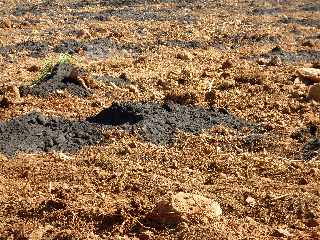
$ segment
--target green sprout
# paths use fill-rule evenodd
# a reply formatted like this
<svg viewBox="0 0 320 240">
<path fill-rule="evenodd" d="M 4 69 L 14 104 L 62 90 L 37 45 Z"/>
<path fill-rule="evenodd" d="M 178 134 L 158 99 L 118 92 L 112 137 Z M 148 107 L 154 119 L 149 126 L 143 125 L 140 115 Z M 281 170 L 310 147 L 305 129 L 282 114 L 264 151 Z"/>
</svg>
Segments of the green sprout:
<svg viewBox="0 0 320 240">
<path fill-rule="evenodd" d="M 34 83 L 42 81 L 51 74 L 55 65 L 60 64 L 70 64 L 74 62 L 75 58 L 71 55 L 67 53 L 61 53 L 57 62 L 58 63 L 53 63 L 55 62 L 51 59 L 49 59 L 45 60 L 43 66 L 37 79 Z"/>
<path fill-rule="evenodd" d="M 75 58 L 71 55 L 67 53 L 63 53 L 61 54 L 60 54 L 58 62 L 60 64 L 69 64 L 73 62 L 74 59 L 75 61 Z"/>
<path fill-rule="evenodd" d="M 51 74 L 54 66 L 53 61 L 50 59 L 46 59 L 44 63 L 39 75 L 36 81 L 36 82 L 44 80 L 45 78 Z"/>
</svg>

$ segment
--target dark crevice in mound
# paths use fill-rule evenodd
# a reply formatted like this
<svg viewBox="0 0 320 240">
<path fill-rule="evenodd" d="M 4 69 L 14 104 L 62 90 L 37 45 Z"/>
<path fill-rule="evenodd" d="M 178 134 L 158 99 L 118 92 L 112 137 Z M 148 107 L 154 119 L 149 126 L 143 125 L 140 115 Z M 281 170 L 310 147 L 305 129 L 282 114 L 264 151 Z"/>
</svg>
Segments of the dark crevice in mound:
<svg viewBox="0 0 320 240">
<path fill-rule="evenodd" d="M 155 102 L 137 103 L 114 103 L 109 108 L 105 109 L 95 116 L 88 119 L 89 122 L 95 123 L 111 127 L 114 126 L 120 126 L 129 131 L 133 131 L 136 129 L 142 139 L 157 144 L 167 144 L 173 142 L 176 131 L 181 131 L 195 134 L 200 132 L 204 129 L 208 129 L 217 124 L 224 124 L 230 127 L 237 129 L 244 127 L 253 127 L 243 120 L 234 116 L 229 113 L 211 109 L 206 109 L 198 106 L 182 105 L 171 102 L 167 102 L 163 104 Z"/>
<path fill-rule="evenodd" d="M 67 89 L 71 94 L 81 97 L 86 97 L 92 94 L 91 92 L 79 78 L 79 72 L 78 68 L 71 64 L 67 63 L 61 63 L 55 65 L 52 70 L 45 75 L 43 79 L 37 82 L 32 86 L 20 86 L 20 92 L 21 96 L 25 96 L 29 94 L 40 97 L 47 97 L 52 94 L 59 90 L 63 90 Z"/>
<path fill-rule="evenodd" d="M 18 152 L 40 152 L 44 151 L 46 152 L 51 151 L 74 152 L 86 145 L 93 145 L 99 143 L 103 136 L 102 133 L 93 126 L 86 122 L 76 122 L 55 117 L 48 117 L 36 112 L 31 113 L 0 124 L 0 151 L 6 155 L 13 156 Z"/>
</svg>

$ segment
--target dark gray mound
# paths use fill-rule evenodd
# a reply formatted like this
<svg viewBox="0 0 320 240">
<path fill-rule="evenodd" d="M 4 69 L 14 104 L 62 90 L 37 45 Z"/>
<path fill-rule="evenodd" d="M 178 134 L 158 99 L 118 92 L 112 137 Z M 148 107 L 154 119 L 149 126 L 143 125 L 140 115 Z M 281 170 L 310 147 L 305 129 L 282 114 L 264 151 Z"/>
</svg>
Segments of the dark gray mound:
<svg viewBox="0 0 320 240">
<path fill-rule="evenodd" d="M 81 82 L 78 77 L 78 68 L 71 64 L 67 63 L 61 63 L 54 66 L 51 72 L 40 81 L 38 81 L 35 85 L 31 86 L 20 86 L 20 92 L 21 96 L 25 96 L 29 94 L 40 97 L 47 97 L 52 94 L 59 90 L 63 90 L 67 89 L 71 94 L 81 97 L 86 97 L 92 94 Z"/>
<path fill-rule="evenodd" d="M 305 145 L 303 149 L 303 156 L 304 160 L 311 160 L 318 155 L 320 155 L 320 139 L 315 139 L 310 141 L 306 144 Z"/>
<path fill-rule="evenodd" d="M 102 138 L 102 133 L 93 126 L 86 122 L 77 122 L 63 119 L 56 117 L 48 117 L 36 112 L 31 113 L 0 124 L 0 151 L 6 155 L 13 156 L 18 152 L 30 152 L 53 151 L 51 150 L 66 152 L 74 152 L 78 150 L 83 146 L 97 144 Z"/>
<path fill-rule="evenodd" d="M 201 130 L 210 128 L 217 124 L 223 124 L 236 129 L 243 127 L 250 126 L 245 121 L 237 118 L 225 111 L 207 109 L 196 106 L 175 104 L 176 103 L 169 102 L 162 104 L 155 102 L 149 102 L 145 103 L 114 103 L 109 108 L 105 109 L 95 116 L 88 119 L 89 122 L 95 123 L 111 127 L 114 126 L 120 126 L 130 131 L 134 130 L 136 129 L 142 139 L 157 144 L 166 144 L 170 143 L 174 140 L 176 131 L 178 130 L 190 133 L 199 133 Z"/>
</svg>

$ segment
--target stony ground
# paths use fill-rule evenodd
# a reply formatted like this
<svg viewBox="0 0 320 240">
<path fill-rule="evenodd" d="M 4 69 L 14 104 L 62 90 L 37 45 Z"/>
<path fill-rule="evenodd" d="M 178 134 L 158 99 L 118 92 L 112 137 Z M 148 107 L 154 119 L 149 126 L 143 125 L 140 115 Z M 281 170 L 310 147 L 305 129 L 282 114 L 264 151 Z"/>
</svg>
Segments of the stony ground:
<svg viewBox="0 0 320 240">
<path fill-rule="evenodd" d="M 303 67 L 320 68 L 320 5 L 318 1 L 307 0 L 277 1 L 219 0 L 215 1 L 69 0 L 42 1 L 0 0 L 0 83 L 1 87 L 0 122 L 0 239 L 235 239 L 320 239 L 320 103 L 307 92 L 314 82 L 302 78 L 296 71 Z M 176 224 L 169 224 L 150 218 L 160 200 L 181 192 L 196 194 L 218 202 L 223 212 L 217 218 L 180 218 Z M 62 78 L 58 88 L 49 94 L 31 94 L 21 91 L 27 85 L 47 87 L 38 79 L 48 61 L 58 62 L 62 54 L 69 54 L 79 70 L 77 82 L 69 82 L 75 77 Z M 76 94 L 67 87 L 76 85 L 77 93 L 81 86 L 87 94 Z M 59 78 L 47 75 L 48 80 Z"/>
</svg>

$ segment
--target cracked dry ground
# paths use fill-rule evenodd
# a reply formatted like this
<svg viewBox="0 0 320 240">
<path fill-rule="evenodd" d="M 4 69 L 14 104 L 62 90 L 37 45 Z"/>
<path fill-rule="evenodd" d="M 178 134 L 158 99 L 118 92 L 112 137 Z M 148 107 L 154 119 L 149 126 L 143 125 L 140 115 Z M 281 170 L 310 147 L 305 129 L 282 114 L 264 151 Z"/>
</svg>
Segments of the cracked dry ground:
<svg viewBox="0 0 320 240">
<path fill-rule="evenodd" d="M 18 86 L 33 83 L 47 58 L 57 59 L 60 53 L 69 53 L 76 59 L 77 65 L 85 70 L 91 94 L 83 98 L 64 91 L 44 97 L 25 95 L 19 101 L 0 107 L 0 118 L 1 124 L 0 187 L 0 239 L 274 239 L 279 238 L 302 239 L 320 239 L 320 161 L 319 152 L 320 104 L 307 98 L 308 84 L 299 80 L 296 71 L 299 67 L 319 66 L 320 50 L 320 6 L 318 1 L 225 0 L 209 1 L 75 0 L 40 1 L 0 0 L 0 84 L 4 90 L 10 85 Z M 153 142 L 138 130 L 128 131 L 123 127 L 101 128 L 103 137 L 99 143 L 94 139 L 88 146 L 75 147 L 74 143 L 81 141 L 70 136 L 68 125 L 78 127 L 78 123 L 98 114 L 115 103 L 157 102 L 162 103 L 166 100 L 203 108 L 217 109 L 258 126 L 260 130 L 234 128 L 222 122 L 205 127 L 202 131 L 188 131 L 188 126 L 183 125 L 170 143 L 160 144 L 153 138 L 158 135 L 152 131 Z M 194 193 L 213 199 L 221 205 L 223 215 L 206 222 L 191 221 L 174 228 L 149 224 L 144 219 L 164 195 L 179 192 Z M 13 142 L 5 140 L 21 128 L 24 134 L 34 127 L 44 128 L 42 115 L 47 117 L 51 127 L 63 119 L 68 119 L 64 128 L 58 128 L 67 136 L 60 141 L 65 141 L 77 151 L 70 152 L 63 148 L 28 147 L 37 137 L 18 139 L 20 147 L 13 157 L 2 151 Z M 24 116 L 31 117 L 38 116 L 27 128 L 18 123 Z M 156 121 L 146 127 L 160 131 L 159 136 L 163 137 L 167 127 L 158 128 Z M 179 126 L 186 120 L 172 116 L 170 124 Z M 276 61 L 271 64 L 264 64 L 260 60 L 275 57 Z M 91 130 L 75 137 L 80 138 L 97 130 Z M 148 119 L 152 119 L 152 112 L 146 110 Z M 136 125 L 143 129 L 145 120 Z M 18 128 L 9 128 L 10 123 Z"/>
</svg>

